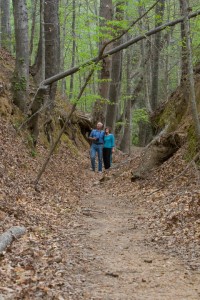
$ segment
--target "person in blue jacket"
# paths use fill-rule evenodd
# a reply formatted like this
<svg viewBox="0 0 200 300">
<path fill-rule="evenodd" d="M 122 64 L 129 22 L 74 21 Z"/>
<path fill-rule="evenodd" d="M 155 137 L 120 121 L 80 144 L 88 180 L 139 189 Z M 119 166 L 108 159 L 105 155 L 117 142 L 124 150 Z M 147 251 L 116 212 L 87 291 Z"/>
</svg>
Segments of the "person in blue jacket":
<svg viewBox="0 0 200 300">
<path fill-rule="evenodd" d="M 105 169 L 109 169 L 111 166 L 112 153 L 115 151 L 115 139 L 113 134 L 111 132 L 110 134 L 110 129 L 111 128 L 107 127 L 105 129 L 104 141 L 103 154 L 103 160 Z"/>
<path fill-rule="evenodd" d="M 91 162 L 92 171 L 95 171 L 95 164 L 96 152 L 98 156 L 98 172 L 102 172 L 102 162 L 103 152 L 104 136 L 105 132 L 101 129 L 103 128 L 103 124 L 100 122 L 97 123 L 97 128 L 92 130 L 88 139 L 92 141 L 90 152 Z"/>
</svg>

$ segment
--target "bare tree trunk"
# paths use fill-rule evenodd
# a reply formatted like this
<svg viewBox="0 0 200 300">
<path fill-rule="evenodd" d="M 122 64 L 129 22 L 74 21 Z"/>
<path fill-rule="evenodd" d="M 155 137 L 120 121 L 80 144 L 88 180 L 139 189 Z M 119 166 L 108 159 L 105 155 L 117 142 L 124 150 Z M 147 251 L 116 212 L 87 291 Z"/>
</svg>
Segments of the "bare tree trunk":
<svg viewBox="0 0 200 300">
<path fill-rule="evenodd" d="M 76 12 L 76 0 L 73 0 L 73 4 L 72 9 L 73 9 L 72 20 L 72 34 L 73 38 L 72 49 L 72 58 L 71 67 L 73 68 L 75 66 L 75 62 L 76 46 L 76 41 L 75 28 Z M 70 100 L 73 96 L 74 82 L 74 75 L 72 74 L 70 78 L 70 85 L 69 98 Z"/>
<path fill-rule="evenodd" d="M 48 78 L 58 73 L 60 69 L 60 38 L 59 25 L 58 10 L 59 4 L 58 0 L 57 1 L 51 0 L 45 0 L 44 4 L 44 8 L 45 40 L 45 78 Z M 50 96 L 49 103 L 50 107 L 53 107 L 57 87 L 57 83 L 52 83 L 50 89 Z"/>
<path fill-rule="evenodd" d="M 161 38 L 161 34 L 159 31 L 155 36 L 155 41 L 153 47 L 153 60 L 152 75 L 152 79 L 151 98 L 151 102 L 152 110 L 155 111 L 156 107 L 157 109 L 158 101 L 158 94 L 159 74 L 159 64 L 160 54 Z M 155 16 L 155 27 L 160 27 L 163 21 L 164 10 L 165 4 L 165 0 L 160 0 L 158 4 L 156 5 Z"/>
<path fill-rule="evenodd" d="M 145 102 L 145 106 L 147 110 L 147 111 L 151 113 L 152 111 L 151 105 L 149 92 L 150 88 L 149 89 L 151 81 L 149 79 L 150 75 L 151 77 L 150 70 L 149 61 L 151 56 L 151 52 L 150 47 L 151 49 L 151 43 L 149 39 L 147 39 L 141 41 L 141 46 L 142 64 L 141 64 L 143 75 L 144 92 Z M 140 24 L 142 31 L 146 31 L 148 28 L 148 24 L 146 19 L 142 18 Z M 140 4 L 138 8 L 139 12 L 139 14 L 141 17 L 144 13 L 145 9 L 141 1 L 139 1 L 139 5 Z"/>
<path fill-rule="evenodd" d="M 97 99 L 94 104 L 93 111 L 93 123 L 96 124 L 100 120 L 103 124 L 105 121 L 106 105 L 106 101 L 108 98 L 109 88 L 110 84 L 108 80 L 110 79 L 111 63 L 111 57 L 107 56 L 109 57 L 104 58 L 101 65 L 102 68 L 99 75 L 99 82 L 100 80 L 99 86 L 98 86 L 100 99 Z M 112 20 L 113 11 L 112 4 L 112 0 L 101 0 L 100 5 L 100 9 L 99 13 L 100 19 L 100 27 L 102 30 L 106 26 L 106 22 L 110 20 Z M 100 41 L 99 49 L 103 48 L 105 44 L 109 41 L 105 39 Z M 111 49 L 111 44 L 110 44 L 107 49 Z"/>
<path fill-rule="evenodd" d="M 16 51 L 16 57 L 15 68 L 12 85 L 14 103 L 19 107 L 21 111 L 25 112 L 26 108 L 27 100 L 28 96 L 29 76 L 29 52 L 28 29 L 28 17 L 26 4 L 26 0 L 13 0 L 13 7 L 14 19 L 15 29 Z"/>
<path fill-rule="evenodd" d="M 122 58 L 122 52 L 118 52 L 118 53 L 113 54 L 112 59 L 111 80 L 109 91 L 109 99 L 110 103 L 107 106 L 106 121 L 106 125 L 110 127 L 111 127 L 113 132 L 115 131 L 115 125 L 117 113 L 120 90 L 121 78 Z M 123 7 L 124 2 L 118 2 L 116 8 L 116 16 L 117 20 L 122 20 L 124 12 L 121 9 L 122 5 Z M 114 47 L 119 47 L 122 43 L 122 38 L 121 38 L 113 43 Z"/>
<path fill-rule="evenodd" d="M 69 2 L 68 0 L 64 0 L 61 5 L 65 6 L 63 7 L 65 8 L 63 13 L 64 17 L 62 29 L 61 36 L 61 43 L 60 60 L 60 69 L 63 73 L 65 66 L 65 61 L 66 53 L 68 53 L 68 49 L 66 49 L 65 44 L 66 44 L 67 28 L 67 24 L 68 8 Z M 66 79 L 64 78 L 61 83 L 61 92 L 63 97 L 66 98 Z"/>
<path fill-rule="evenodd" d="M 37 52 L 34 63 L 30 68 L 30 72 L 33 77 L 36 84 L 39 85 L 45 78 L 45 38 L 44 19 L 44 4 L 45 0 L 40 0 L 40 34 Z"/>
<path fill-rule="evenodd" d="M 140 107 L 142 108 L 146 108 L 146 110 L 150 113 L 152 113 L 152 109 L 151 104 L 149 92 L 152 81 L 151 78 L 151 69 L 150 65 L 151 51 L 151 42 L 148 38 L 146 41 L 144 40 L 141 41 L 142 66 L 143 78 L 144 100 L 140 102 Z M 138 142 L 138 146 L 142 146 L 142 147 L 148 144 L 152 138 L 152 127 L 150 123 L 142 121 L 140 121 L 139 124 Z M 147 30 L 148 26 L 147 19 L 146 23 L 143 17 L 140 25 L 142 29 L 143 30 Z M 139 11 L 139 15 L 143 15 L 143 14 L 145 10 L 141 2 L 140 1 Z M 141 88 L 142 90 L 142 85 Z"/>
<path fill-rule="evenodd" d="M 181 59 L 181 82 L 183 82 L 187 79 L 186 78 L 188 71 L 188 62 L 187 57 L 186 40 L 186 33 L 185 22 L 182 22 L 181 25 Z M 184 0 L 179 0 L 180 6 L 180 12 L 183 17 L 184 13 Z"/>
<path fill-rule="evenodd" d="M 32 8 L 32 17 L 31 15 L 32 19 L 31 33 L 30 42 L 30 51 L 29 55 L 30 57 L 30 61 L 31 63 L 31 59 L 33 48 L 33 44 L 35 32 L 35 28 L 36 18 L 37 8 L 38 0 L 35 0 L 34 5 Z"/>
<path fill-rule="evenodd" d="M 191 110 L 193 118 L 196 134 L 198 145 L 198 149 L 200 146 L 200 123 L 199 119 L 197 106 L 196 101 L 195 87 L 194 76 L 192 54 L 191 38 L 190 33 L 190 25 L 189 16 L 188 18 L 189 13 L 188 0 L 181 0 L 183 12 L 184 14 L 184 24 L 185 30 L 186 36 L 185 34 L 186 44 L 187 57 L 188 69 L 188 78 L 190 94 L 190 102 Z"/>
<path fill-rule="evenodd" d="M 123 136 L 120 145 L 120 149 L 124 152 L 130 154 L 131 150 L 131 126 L 132 108 L 130 96 L 131 96 L 131 79 L 130 72 L 131 60 L 131 56 L 130 49 L 127 49 L 127 62 L 126 71 L 127 69 L 126 76 L 126 85 L 127 83 L 126 90 L 126 96 L 127 98 L 125 106 L 125 122 Z"/>
<path fill-rule="evenodd" d="M 1 3 L 1 46 L 9 51 L 11 51 L 11 34 L 10 17 L 10 0 L 2 0 Z"/>
<path fill-rule="evenodd" d="M 41 32 L 41 54 L 42 58 L 41 65 L 41 77 L 42 81 L 45 80 L 45 72 L 46 64 L 45 43 L 45 30 L 44 17 L 45 1 L 46 0 L 40 0 L 41 2 L 41 10 L 40 14 L 41 22 L 40 20 L 41 24 L 40 22 L 41 30 L 40 28 Z"/>
<path fill-rule="evenodd" d="M 40 39 L 38 47 L 38 51 L 35 64 L 32 68 L 32 74 L 38 79 L 39 77 L 42 83 L 44 79 L 52 76 L 59 72 L 60 62 L 60 48 L 58 10 L 58 1 L 48 0 L 40 0 L 40 17 L 41 21 L 40 30 Z M 34 143 L 36 143 L 39 131 L 38 130 L 38 123 L 39 111 L 43 103 L 45 98 L 47 99 L 47 92 L 49 96 L 46 102 L 46 120 L 44 126 L 45 133 L 47 134 L 47 138 L 50 143 L 53 143 L 52 137 L 53 125 L 52 127 L 51 111 L 54 105 L 55 93 L 56 95 L 57 82 L 50 84 L 49 89 L 42 88 L 38 93 L 33 102 L 31 106 L 31 112 L 33 117 L 29 123 L 29 127 L 33 135 Z"/>
</svg>

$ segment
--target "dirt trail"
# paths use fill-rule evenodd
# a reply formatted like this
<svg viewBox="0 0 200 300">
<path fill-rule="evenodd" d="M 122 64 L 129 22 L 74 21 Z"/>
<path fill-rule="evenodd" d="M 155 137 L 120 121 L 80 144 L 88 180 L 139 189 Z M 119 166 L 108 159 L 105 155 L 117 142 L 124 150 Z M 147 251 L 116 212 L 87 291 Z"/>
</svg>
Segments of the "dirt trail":
<svg viewBox="0 0 200 300">
<path fill-rule="evenodd" d="M 162 254 L 158 252 L 149 245 L 145 244 L 145 229 L 138 225 L 138 216 L 146 212 L 138 209 L 134 209 L 134 204 L 127 201 L 122 201 L 115 199 L 107 194 L 105 190 L 94 187 L 95 194 L 89 195 L 82 200 L 81 218 L 79 220 L 79 225 L 74 233 L 82 237 L 79 241 L 80 254 L 84 262 L 85 268 L 80 274 L 82 295 L 81 299 L 106 300 L 131 300 L 135 299 L 168 300 L 183 300 L 187 299 L 194 300 L 200 299 L 200 274 L 190 270 L 177 258 Z M 78 299 L 72 295 L 70 299 Z"/>
</svg>

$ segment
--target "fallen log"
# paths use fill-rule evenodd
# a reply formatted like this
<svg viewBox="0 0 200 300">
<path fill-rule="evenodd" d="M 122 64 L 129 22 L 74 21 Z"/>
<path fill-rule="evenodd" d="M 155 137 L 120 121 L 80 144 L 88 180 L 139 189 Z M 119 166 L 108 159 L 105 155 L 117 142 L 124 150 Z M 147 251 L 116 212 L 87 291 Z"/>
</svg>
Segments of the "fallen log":
<svg viewBox="0 0 200 300">
<path fill-rule="evenodd" d="M 16 239 L 17 239 L 23 235 L 26 231 L 25 227 L 15 226 L 13 227 L 12 227 L 8 230 L 2 234 L 0 236 L 0 253 L 1 253 Z"/>
</svg>

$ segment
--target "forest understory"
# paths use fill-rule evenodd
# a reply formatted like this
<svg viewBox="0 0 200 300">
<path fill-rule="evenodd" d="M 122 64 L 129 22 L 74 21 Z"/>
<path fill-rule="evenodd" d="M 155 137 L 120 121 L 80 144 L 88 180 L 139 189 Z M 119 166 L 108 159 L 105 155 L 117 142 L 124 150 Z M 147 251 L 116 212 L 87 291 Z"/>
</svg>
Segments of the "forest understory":
<svg viewBox="0 0 200 300">
<path fill-rule="evenodd" d="M 0 211 L 1 233 L 16 225 L 24 226 L 27 230 L 24 236 L 16 240 L 0 256 L 0 294 L 2 299 L 126 299 L 199 299 L 200 293 L 199 236 L 200 232 L 199 213 L 199 171 L 194 162 L 187 163 L 183 158 L 186 149 L 181 149 L 160 167 L 152 171 L 146 179 L 131 182 L 131 172 L 139 165 L 142 149 L 133 147 L 131 158 L 116 152 L 113 167 L 108 174 L 99 175 L 90 171 L 89 150 L 72 154 L 64 142 L 54 155 L 36 190 L 33 183 L 36 175 L 46 154 L 46 149 L 39 143 L 36 157 L 32 156 L 23 136 L 16 135 L 16 131 L 8 121 L 2 119 L 0 127 L 1 141 L 1 161 L 0 170 L 1 182 Z"/>
</svg>

